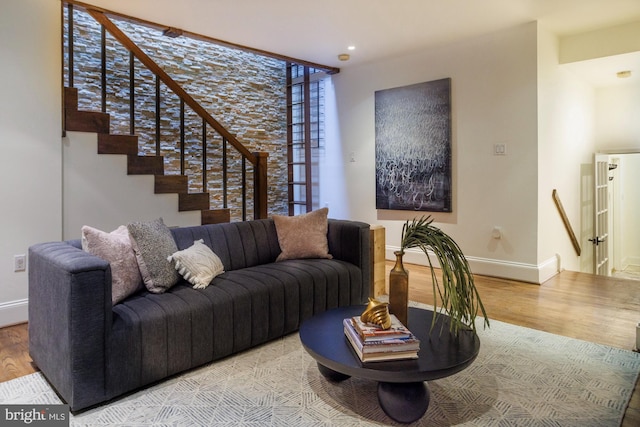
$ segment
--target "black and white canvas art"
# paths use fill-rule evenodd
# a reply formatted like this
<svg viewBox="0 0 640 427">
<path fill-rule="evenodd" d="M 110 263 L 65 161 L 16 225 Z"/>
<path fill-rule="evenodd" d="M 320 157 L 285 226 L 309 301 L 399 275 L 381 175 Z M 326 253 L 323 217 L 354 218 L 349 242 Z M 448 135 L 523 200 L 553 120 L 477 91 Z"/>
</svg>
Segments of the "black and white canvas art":
<svg viewBox="0 0 640 427">
<path fill-rule="evenodd" d="M 376 170 L 376 208 L 380 209 L 451 212 L 451 78 L 438 80 L 375 92 L 375 148 Z"/>
</svg>

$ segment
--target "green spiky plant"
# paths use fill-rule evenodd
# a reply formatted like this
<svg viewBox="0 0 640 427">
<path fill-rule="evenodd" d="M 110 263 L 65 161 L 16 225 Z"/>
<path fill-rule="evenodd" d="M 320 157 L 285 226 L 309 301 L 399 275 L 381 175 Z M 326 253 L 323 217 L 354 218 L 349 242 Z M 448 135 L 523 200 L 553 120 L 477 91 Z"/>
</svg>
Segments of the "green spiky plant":
<svg viewBox="0 0 640 427">
<path fill-rule="evenodd" d="M 433 219 L 429 216 L 405 222 L 402 230 L 401 251 L 412 248 L 419 248 L 426 254 L 431 272 L 434 298 L 434 314 L 432 328 L 435 324 L 438 311 L 437 299 L 439 295 L 442 302 L 442 309 L 450 318 L 450 331 L 456 336 L 459 330 L 470 328 L 476 332 L 475 319 L 479 311 L 483 314 L 485 327 L 489 327 L 489 321 L 474 282 L 474 277 L 465 256 L 456 242 L 448 235 L 438 228 L 432 225 Z M 429 256 L 429 249 L 433 252 L 437 258 L 441 269 L 441 281 L 438 281 L 436 272 Z"/>
</svg>

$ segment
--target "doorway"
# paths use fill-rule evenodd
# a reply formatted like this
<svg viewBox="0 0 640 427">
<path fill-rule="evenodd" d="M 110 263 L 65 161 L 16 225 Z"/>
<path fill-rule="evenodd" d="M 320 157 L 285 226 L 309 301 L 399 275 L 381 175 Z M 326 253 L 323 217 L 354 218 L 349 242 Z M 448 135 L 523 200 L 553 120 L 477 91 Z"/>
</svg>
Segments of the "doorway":
<svg viewBox="0 0 640 427">
<path fill-rule="evenodd" d="M 609 235 L 608 256 L 610 261 L 608 270 L 605 274 L 617 277 L 640 280 L 640 222 L 637 217 L 640 210 L 640 192 L 638 186 L 640 182 L 640 153 L 613 153 L 609 155 L 608 180 L 608 204 L 609 214 L 608 223 Z"/>
</svg>

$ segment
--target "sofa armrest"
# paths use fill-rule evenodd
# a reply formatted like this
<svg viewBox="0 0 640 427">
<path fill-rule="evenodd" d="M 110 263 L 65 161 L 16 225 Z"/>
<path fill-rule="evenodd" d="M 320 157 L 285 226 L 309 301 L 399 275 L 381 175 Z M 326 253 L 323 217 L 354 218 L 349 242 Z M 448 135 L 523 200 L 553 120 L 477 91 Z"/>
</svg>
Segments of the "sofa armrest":
<svg viewBox="0 0 640 427">
<path fill-rule="evenodd" d="M 329 252 L 334 258 L 349 262 L 359 267 L 362 272 L 363 285 L 362 294 L 362 301 L 366 301 L 370 291 L 372 266 L 370 256 L 370 225 L 362 222 L 345 220 L 328 219 L 328 238 Z"/>
<path fill-rule="evenodd" d="M 106 345 L 112 322 L 111 285 L 111 270 L 108 262 L 83 251 L 70 242 L 40 243 L 29 248 L 29 324 L 29 351 L 33 360 L 73 410 L 84 407 L 103 399 L 105 388 Z"/>
</svg>

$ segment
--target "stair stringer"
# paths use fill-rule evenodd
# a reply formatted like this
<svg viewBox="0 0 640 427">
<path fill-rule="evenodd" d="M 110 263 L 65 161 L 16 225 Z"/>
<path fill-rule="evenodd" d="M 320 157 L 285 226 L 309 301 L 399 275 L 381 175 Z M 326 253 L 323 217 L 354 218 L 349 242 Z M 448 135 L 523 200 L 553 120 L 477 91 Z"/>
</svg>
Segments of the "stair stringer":
<svg viewBox="0 0 640 427">
<path fill-rule="evenodd" d="M 192 226 L 201 224 L 201 211 L 185 211 L 181 212 L 177 210 L 179 195 L 175 193 L 158 194 L 154 193 L 155 179 L 154 175 L 127 175 L 127 155 L 114 154 L 98 155 L 98 134 L 89 132 L 80 132 L 68 131 L 63 141 L 63 239 L 75 239 L 80 237 L 82 225 L 88 225 L 108 232 L 133 221 L 145 221 L 162 217 L 167 226 Z"/>
</svg>

